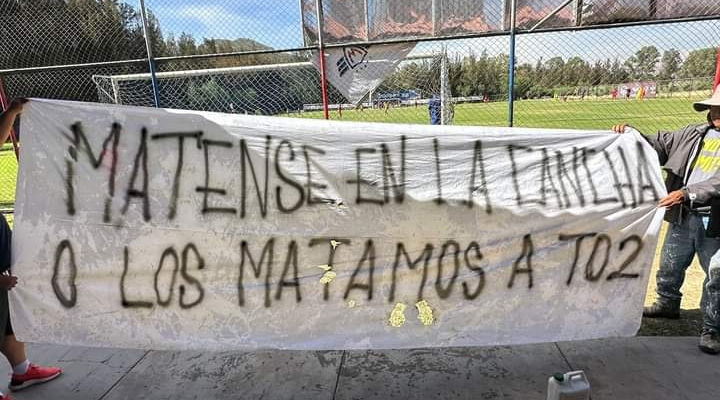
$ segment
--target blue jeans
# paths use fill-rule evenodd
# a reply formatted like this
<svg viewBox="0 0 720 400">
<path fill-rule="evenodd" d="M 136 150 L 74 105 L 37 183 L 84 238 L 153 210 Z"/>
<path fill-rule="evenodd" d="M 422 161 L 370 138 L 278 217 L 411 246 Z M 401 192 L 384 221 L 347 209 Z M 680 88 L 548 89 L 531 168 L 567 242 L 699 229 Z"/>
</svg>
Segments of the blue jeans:
<svg viewBox="0 0 720 400">
<path fill-rule="evenodd" d="M 682 296 L 680 289 L 683 283 L 686 270 L 690 265 L 695 254 L 697 254 L 700 264 L 706 275 L 704 282 L 700 305 L 703 315 L 705 328 L 720 332 L 720 238 L 705 238 L 705 228 L 701 216 L 692 213 L 680 223 L 670 223 L 666 234 L 662 249 L 659 269 L 656 276 L 658 301 L 665 304 L 678 305 Z"/>
</svg>

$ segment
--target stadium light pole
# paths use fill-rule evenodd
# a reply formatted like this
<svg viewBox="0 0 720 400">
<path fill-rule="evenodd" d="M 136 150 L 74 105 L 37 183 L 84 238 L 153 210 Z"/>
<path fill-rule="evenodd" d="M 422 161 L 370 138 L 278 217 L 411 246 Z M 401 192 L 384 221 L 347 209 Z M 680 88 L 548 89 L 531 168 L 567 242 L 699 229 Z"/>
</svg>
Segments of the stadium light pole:
<svg viewBox="0 0 720 400">
<path fill-rule="evenodd" d="M 150 39 L 147 16 L 144 0 L 140 0 L 140 10 L 143 27 L 143 31 L 146 47 L 151 78 L 151 83 L 153 94 L 154 104 L 156 108 L 160 108 L 159 89 L 156 74 L 153 54 L 152 49 L 152 45 Z"/>
<path fill-rule="evenodd" d="M 322 0 L 316 0 L 316 7 L 318 35 L 318 50 L 320 73 L 321 87 L 324 119 L 329 119 L 326 72 L 323 35 L 323 21 Z"/>
<path fill-rule="evenodd" d="M 513 127 L 514 107 L 514 86 L 515 60 L 516 24 L 516 12 L 517 0 L 510 0 L 510 33 L 509 44 L 508 77 L 508 126 Z"/>
</svg>

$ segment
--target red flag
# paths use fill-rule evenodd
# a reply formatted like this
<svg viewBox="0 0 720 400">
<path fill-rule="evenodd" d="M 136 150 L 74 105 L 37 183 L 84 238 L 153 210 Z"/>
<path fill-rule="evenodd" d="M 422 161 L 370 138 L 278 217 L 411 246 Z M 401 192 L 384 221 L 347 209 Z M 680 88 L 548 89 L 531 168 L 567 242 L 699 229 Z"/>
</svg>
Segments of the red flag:
<svg viewBox="0 0 720 400">
<path fill-rule="evenodd" d="M 717 52 L 716 61 L 716 69 L 714 78 L 713 83 L 713 93 L 719 84 L 720 86 L 720 47 L 719 47 Z"/>
</svg>

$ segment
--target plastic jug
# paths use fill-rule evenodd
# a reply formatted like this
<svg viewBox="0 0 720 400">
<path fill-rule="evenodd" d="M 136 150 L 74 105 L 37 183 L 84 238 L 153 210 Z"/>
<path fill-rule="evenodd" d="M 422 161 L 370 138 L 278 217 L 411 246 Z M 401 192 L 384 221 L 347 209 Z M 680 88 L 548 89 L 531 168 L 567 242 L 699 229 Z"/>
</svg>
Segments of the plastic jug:
<svg viewBox="0 0 720 400">
<path fill-rule="evenodd" d="M 583 371 L 573 371 L 562 374 L 556 374 L 550 377 L 548 381 L 547 400 L 589 400 L 590 396 L 590 385 Z"/>
</svg>

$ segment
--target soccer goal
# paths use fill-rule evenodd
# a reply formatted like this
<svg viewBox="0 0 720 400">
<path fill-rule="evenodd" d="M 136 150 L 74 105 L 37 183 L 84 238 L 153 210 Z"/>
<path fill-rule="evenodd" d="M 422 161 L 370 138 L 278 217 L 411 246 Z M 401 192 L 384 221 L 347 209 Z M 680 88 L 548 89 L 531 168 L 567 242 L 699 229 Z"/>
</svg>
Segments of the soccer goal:
<svg viewBox="0 0 720 400">
<path fill-rule="evenodd" d="M 233 113 L 260 114 L 271 115 L 281 113 L 290 113 L 302 110 L 302 105 L 320 97 L 319 74 L 311 62 L 289 63 L 160 72 L 156 74 L 161 107 L 187 109 Z M 100 102 L 129 105 L 149 106 L 153 105 L 153 93 L 150 73 L 119 75 L 94 75 L 92 79 L 96 86 Z"/>
<path fill-rule="evenodd" d="M 233 113 L 272 115 L 285 115 L 310 111 L 309 117 L 321 111 L 323 107 L 319 73 L 311 62 L 285 63 L 157 72 L 156 77 L 161 107 Z M 449 84 L 447 55 L 443 52 L 407 57 L 393 73 L 377 88 L 368 94 L 360 106 L 369 108 L 392 107 L 391 117 L 403 112 L 394 108 L 428 107 L 430 101 L 439 98 L 443 124 L 451 124 L 453 115 L 452 98 Z M 135 73 L 116 75 L 92 75 L 100 102 L 139 106 L 154 106 L 151 73 Z M 340 110 L 353 108 L 332 85 L 328 85 L 329 109 Z M 378 120 L 376 115 L 365 114 L 369 120 Z"/>
</svg>

